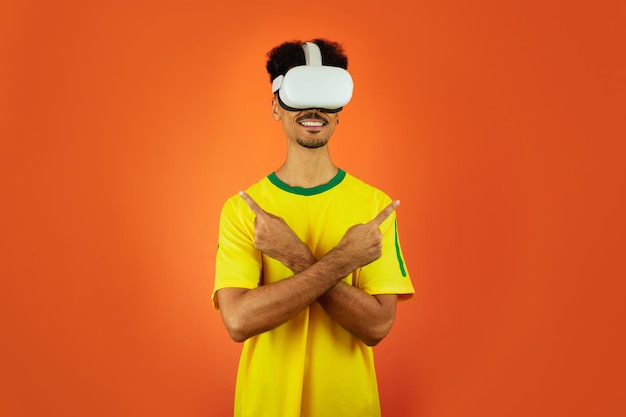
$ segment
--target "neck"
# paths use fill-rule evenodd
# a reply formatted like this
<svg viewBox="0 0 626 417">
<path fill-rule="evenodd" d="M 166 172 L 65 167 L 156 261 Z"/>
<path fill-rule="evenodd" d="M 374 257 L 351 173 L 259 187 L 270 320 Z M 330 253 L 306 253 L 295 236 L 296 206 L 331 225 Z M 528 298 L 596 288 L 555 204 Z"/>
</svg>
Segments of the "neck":
<svg viewBox="0 0 626 417">
<path fill-rule="evenodd" d="M 275 173 L 280 180 L 293 187 L 298 187 L 311 188 L 328 183 L 337 173 L 338 169 L 331 160 L 327 145 L 320 148 L 314 149 L 308 149 L 300 146 L 296 147 L 289 147 L 286 159 L 284 163 Z"/>
</svg>

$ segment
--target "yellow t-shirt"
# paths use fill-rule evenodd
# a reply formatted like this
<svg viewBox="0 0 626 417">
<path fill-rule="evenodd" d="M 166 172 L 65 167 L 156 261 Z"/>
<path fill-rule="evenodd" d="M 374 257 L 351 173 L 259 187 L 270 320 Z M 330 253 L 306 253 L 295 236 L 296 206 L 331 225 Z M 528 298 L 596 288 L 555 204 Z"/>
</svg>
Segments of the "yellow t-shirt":
<svg viewBox="0 0 626 417">
<path fill-rule="evenodd" d="M 284 324 L 245 341 L 240 361 L 235 396 L 235 417 L 380 417 L 379 398 L 372 349 L 353 336 L 333 320 L 315 301 L 311 306 Z M 284 219 L 318 259 L 333 249 L 351 226 L 372 220 L 392 200 L 384 193 L 341 171 L 327 184 L 312 188 L 290 187 L 272 174 L 250 187 L 247 192 L 264 210 Z M 280 262 L 261 253 L 254 248 L 254 214 L 240 196 L 236 195 L 226 201 L 221 213 L 213 303 L 218 308 L 215 292 L 221 288 L 234 287 L 250 289 L 292 276 L 293 272 Z M 383 253 L 381 258 L 353 272 L 344 281 L 370 294 L 398 294 L 402 300 L 415 294 L 402 256 L 394 213 L 379 226 L 383 236 Z"/>
</svg>

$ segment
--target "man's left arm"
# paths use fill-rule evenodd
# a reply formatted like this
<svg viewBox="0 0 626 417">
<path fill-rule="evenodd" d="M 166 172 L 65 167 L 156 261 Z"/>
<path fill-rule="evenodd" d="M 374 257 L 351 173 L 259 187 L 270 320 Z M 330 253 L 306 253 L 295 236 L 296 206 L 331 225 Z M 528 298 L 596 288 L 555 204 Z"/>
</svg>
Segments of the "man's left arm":
<svg viewBox="0 0 626 417">
<path fill-rule="evenodd" d="M 372 295 L 360 289 L 342 281 L 317 300 L 332 318 L 345 329 L 368 345 L 373 346 L 379 343 L 388 333 L 394 321 L 398 295 L 394 294 L 386 294 Z"/>
</svg>

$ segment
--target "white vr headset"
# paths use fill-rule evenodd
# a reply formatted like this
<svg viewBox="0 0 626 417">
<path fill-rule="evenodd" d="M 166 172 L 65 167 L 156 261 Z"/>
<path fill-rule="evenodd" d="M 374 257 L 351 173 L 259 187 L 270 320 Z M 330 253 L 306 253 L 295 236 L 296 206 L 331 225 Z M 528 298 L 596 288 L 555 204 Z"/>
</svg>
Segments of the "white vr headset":
<svg viewBox="0 0 626 417">
<path fill-rule="evenodd" d="M 280 106 L 289 111 L 300 111 L 308 109 L 322 109 L 327 112 L 338 112 L 351 100 L 353 88 L 353 82 L 349 73 L 344 68 L 323 65 L 320 49 L 315 43 L 307 42 L 302 45 L 305 55 L 306 65 L 297 66 L 292 68 L 284 75 L 280 75 L 272 81 L 272 93 L 277 93 Z"/>
</svg>

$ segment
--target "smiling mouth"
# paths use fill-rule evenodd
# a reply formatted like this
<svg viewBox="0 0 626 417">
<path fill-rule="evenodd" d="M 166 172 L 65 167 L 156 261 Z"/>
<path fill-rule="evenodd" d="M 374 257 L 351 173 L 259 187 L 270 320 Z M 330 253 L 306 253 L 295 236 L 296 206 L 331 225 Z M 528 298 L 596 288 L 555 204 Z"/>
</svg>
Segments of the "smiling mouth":
<svg viewBox="0 0 626 417">
<path fill-rule="evenodd" d="M 300 121 L 299 124 L 305 127 L 321 127 L 325 125 L 325 123 L 321 121 L 317 120 L 302 120 L 304 121 Z"/>
<path fill-rule="evenodd" d="M 327 124 L 327 121 L 323 119 L 320 115 L 312 112 L 305 114 L 297 119 L 297 123 L 302 126 L 310 130 L 319 130 Z"/>
</svg>

